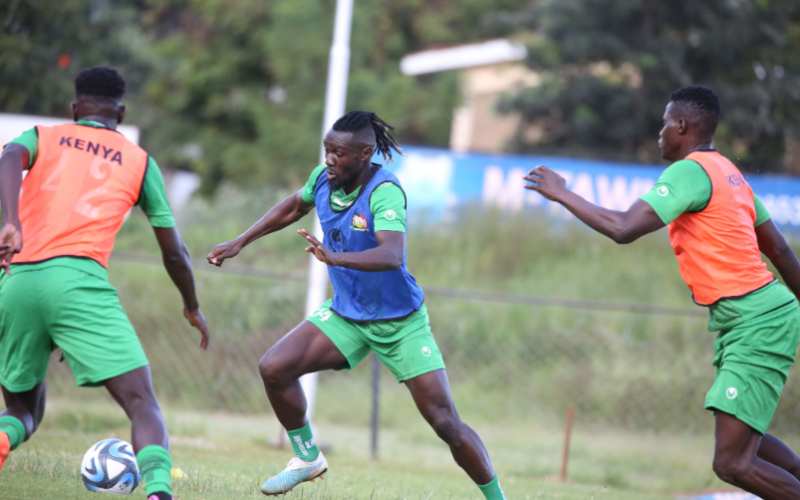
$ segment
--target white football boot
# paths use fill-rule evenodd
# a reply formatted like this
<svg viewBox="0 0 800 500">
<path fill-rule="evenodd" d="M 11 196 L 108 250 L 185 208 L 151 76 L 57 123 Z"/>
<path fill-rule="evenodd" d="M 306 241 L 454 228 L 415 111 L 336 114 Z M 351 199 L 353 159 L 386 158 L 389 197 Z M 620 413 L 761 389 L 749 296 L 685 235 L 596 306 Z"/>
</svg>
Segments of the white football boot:
<svg viewBox="0 0 800 500">
<path fill-rule="evenodd" d="M 309 481 L 312 482 L 317 478 L 324 479 L 323 474 L 327 473 L 328 464 L 321 451 L 316 461 L 311 462 L 307 462 L 297 457 L 292 458 L 285 469 L 283 471 L 267 480 L 262 486 L 261 490 L 264 495 L 274 495 L 285 494 L 301 483 Z"/>
</svg>

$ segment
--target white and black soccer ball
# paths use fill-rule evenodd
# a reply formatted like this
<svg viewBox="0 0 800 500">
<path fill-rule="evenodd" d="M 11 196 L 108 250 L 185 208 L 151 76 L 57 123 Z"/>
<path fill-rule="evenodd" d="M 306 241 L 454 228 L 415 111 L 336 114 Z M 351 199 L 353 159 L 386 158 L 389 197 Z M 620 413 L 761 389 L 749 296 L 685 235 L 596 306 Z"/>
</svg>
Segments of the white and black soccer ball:
<svg viewBox="0 0 800 500">
<path fill-rule="evenodd" d="M 92 446 L 84 456 L 81 466 L 81 475 L 86 488 L 92 491 L 108 492 L 118 494 L 130 494 L 139 484 L 141 476 L 132 445 L 125 441 L 118 439 L 105 439 Z"/>
</svg>

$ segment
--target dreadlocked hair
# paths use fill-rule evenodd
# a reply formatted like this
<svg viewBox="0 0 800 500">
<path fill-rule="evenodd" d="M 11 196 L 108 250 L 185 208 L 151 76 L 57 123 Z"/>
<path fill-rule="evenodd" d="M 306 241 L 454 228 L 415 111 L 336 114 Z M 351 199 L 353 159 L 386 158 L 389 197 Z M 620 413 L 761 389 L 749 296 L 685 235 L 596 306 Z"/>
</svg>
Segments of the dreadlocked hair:
<svg viewBox="0 0 800 500">
<path fill-rule="evenodd" d="M 389 132 L 395 132 L 394 128 L 379 117 L 373 112 L 355 110 L 347 113 L 335 122 L 332 129 L 339 132 L 351 132 L 356 133 L 370 128 L 374 131 L 377 149 L 388 163 L 392 163 L 392 149 L 402 156 L 405 156 L 400 145 Z"/>
</svg>

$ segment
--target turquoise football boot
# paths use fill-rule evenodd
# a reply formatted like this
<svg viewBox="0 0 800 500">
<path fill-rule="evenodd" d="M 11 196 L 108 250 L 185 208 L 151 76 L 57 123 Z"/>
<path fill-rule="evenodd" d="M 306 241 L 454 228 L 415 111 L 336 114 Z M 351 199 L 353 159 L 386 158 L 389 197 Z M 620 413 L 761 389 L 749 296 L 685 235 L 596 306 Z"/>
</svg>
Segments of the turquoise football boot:
<svg viewBox="0 0 800 500">
<path fill-rule="evenodd" d="M 311 462 L 307 462 L 295 457 L 291 460 L 283 471 L 267 480 L 262 486 L 261 490 L 264 495 L 273 495 L 286 494 L 298 485 L 304 482 L 313 482 L 316 478 L 324 479 L 323 474 L 327 473 L 328 465 L 321 451 L 316 461 Z"/>
</svg>

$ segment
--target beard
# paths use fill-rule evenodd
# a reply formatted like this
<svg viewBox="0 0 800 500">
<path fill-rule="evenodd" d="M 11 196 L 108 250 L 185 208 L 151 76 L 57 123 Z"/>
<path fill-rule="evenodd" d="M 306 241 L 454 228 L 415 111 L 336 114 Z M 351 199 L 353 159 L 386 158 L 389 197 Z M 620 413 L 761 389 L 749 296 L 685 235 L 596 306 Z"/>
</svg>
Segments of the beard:
<svg viewBox="0 0 800 500">
<path fill-rule="evenodd" d="M 332 193 L 341 189 L 342 189 L 345 183 L 341 178 L 337 176 L 333 179 L 328 179 L 327 181 L 329 185 L 330 190 Z"/>
</svg>

